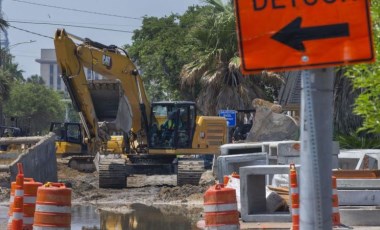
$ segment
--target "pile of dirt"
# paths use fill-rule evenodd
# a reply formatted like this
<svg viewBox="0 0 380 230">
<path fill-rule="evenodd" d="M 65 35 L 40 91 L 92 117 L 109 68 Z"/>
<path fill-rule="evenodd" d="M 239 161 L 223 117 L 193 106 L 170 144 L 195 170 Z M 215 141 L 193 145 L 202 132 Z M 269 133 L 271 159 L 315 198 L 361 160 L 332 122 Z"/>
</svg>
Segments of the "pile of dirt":
<svg viewBox="0 0 380 230">
<path fill-rule="evenodd" d="M 171 202 L 175 201 L 179 201 L 182 203 L 201 201 L 203 201 L 203 196 L 204 192 L 209 188 L 205 186 L 183 185 L 185 186 L 177 187 L 164 187 L 160 189 L 160 191 L 155 199 L 156 201 Z"/>
<path fill-rule="evenodd" d="M 62 163 L 58 163 L 58 182 L 65 183 L 67 187 L 72 188 L 72 202 L 78 204 L 89 203 L 99 205 L 110 205 L 115 204 L 119 205 L 126 204 L 139 203 L 151 205 L 156 203 L 157 204 L 169 203 L 174 204 L 199 204 L 203 202 L 203 196 L 208 187 L 207 185 L 202 185 L 196 186 L 192 185 L 176 186 L 176 175 L 135 175 L 127 178 L 128 187 L 123 189 L 104 189 L 98 188 L 98 172 L 89 173 L 79 172 L 70 168 L 66 165 Z M 0 202 L 9 202 L 10 189 L 0 186 Z M 9 183 L 9 182 L 0 179 L 0 182 Z"/>
<path fill-rule="evenodd" d="M 0 203 L 4 203 L 9 202 L 10 194 L 10 187 L 9 189 L 10 183 L 10 177 L 9 173 L 1 172 L 0 175 Z"/>
</svg>

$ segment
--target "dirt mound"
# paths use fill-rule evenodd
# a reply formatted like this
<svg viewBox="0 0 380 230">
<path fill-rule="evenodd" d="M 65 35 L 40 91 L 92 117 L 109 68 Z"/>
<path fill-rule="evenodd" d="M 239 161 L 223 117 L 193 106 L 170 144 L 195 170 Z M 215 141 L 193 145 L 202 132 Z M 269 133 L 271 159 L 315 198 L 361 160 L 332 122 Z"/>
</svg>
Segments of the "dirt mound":
<svg viewBox="0 0 380 230">
<path fill-rule="evenodd" d="M 184 203 L 196 200 L 203 199 L 203 195 L 207 188 L 206 186 L 185 185 L 181 187 L 165 187 L 161 188 L 156 198 L 155 197 L 156 202 L 158 200 L 166 202 L 175 201 L 180 201 Z"/>
</svg>

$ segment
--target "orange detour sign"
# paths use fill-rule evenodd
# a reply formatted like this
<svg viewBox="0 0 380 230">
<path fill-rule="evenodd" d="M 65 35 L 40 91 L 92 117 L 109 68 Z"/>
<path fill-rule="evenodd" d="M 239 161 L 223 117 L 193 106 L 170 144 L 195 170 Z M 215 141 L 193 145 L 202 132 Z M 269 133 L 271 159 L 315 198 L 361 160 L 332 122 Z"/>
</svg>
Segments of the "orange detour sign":
<svg viewBox="0 0 380 230">
<path fill-rule="evenodd" d="M 317 68 L 364 62 L 374 62 L 374 52 L 368 0 L 235 0 L 235 5 L 240 55 L 242 59 L 242 72 L 246 74 L 266 70 L 283 70 Z"/>
</svg>

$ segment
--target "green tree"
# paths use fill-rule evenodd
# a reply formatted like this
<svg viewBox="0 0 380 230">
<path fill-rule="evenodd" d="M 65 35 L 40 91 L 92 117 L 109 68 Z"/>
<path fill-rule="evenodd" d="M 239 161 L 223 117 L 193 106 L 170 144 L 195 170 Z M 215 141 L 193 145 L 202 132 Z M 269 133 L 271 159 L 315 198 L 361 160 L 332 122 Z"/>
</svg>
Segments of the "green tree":
<svg viewBox="0 0 380 230">
<path fill-rule="evenodd" d="M 243 76 L 240 70 L 240 59 L 238 56 L 237 39 L 235 18 L 232 1 L 225 2 L 221 0 L 204 0 L 207 4 L 195 20 L 198 23 L 193 27 L 185 38 L 187 42 L 186 50 L 193 55 L 184 66 L 181 73 L 181 78 L 183 87 L 200 88 L 197 99 L 198 106 L 205 115 L 215 115 L 219 109 L 240 109 L 251 108 L 251 103 L 254 98 L 263 98 L 269 100 L 274 100 L 277 95 L 267 95 L 272 91 L 277 92 L 282 82 L 280 76 L 276 74 L 266 72 L 256 76 Z"/>
<path fill-rule="evenodd" d="M 38 84 L 45 85 L 45 81 L 44 80 L 41 76 L 37 75 L 33 75 L 29 78 L 27 78 L 26 82 L 29 83 Z"/>
<path fill-rule="evenodd" d="M 31 83 L 17 82 L 11 89 L 9 99 L 5 104 L 4 109 L 5 114 L 9 117 L 31 117 L 31 130 L 32 134 L 40 133 L 48 131 L 49 127 L 51 121 L 63 121 L 64 115 L 64 106 L 58 93 L 45 87 L 44 85 Z"/>
<path fill-rule="evenodd" d="M 132 38 L 133 42 L 132 46 L 128 47 L 128 52 L 135 61 L 141 71 L 147 92 L 150 98 L 156 100 L 171 100 L 183 98 L 183 92 L 179 91 L 180 82 L 178 77 L 182 67 L 185 62 L 187 54 L 181 51 L 184 43 L 183 38 L 188 30 L 188 26 L 182 24 L 179 16 L 173 14 L 169 16 L 161 18 L 151 17 L 144 17 L 141 29 L 135 31 Z"/>
<path fill-rule="evenodd" d="M 373 30 L 373 35 L 375 47 L 376 62 L 369 64 L 363 64 L 351 66 L 345 69 L 346 76 L 348 76 L 352 79 L 354 88 L 355 89 L 360 91 L 360 95 L 356 98 L 354 112 L 363 118 L 363 124 L 360 131 L 367 131 L 371 133 L 379 134 L 380 132 L 380 59 L 380 0 L 371 0 L 371 11 Z"/>
</svg>

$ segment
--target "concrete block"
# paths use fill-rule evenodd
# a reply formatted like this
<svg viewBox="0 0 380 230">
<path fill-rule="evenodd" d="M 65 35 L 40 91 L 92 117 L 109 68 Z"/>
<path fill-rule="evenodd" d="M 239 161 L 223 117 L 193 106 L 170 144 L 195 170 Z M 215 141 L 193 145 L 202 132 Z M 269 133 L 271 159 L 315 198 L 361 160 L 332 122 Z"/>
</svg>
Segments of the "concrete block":
<svg viewBox="0 0 380 230">
<path fill-rule="evenodd" d="M 263 146 L 263 152 L 265 152 L 269 153 L 269 156 L 278 156 L 278 151 L 279 153 L 278 146 L 279 144 L 288 143 L 293 143 L 298 142 L 299 144 L 299 141 L 294 141 L 291 140 L 287 141 L 280 141 L 266 142 L 262 142 Z"/>
<path fill-rule="evenodd" d="M 300 142 L 298 141 L 294 141 L 292 142 L 278 143 L 277 147 L 278 149 L 278 156 L 300 157 Z"/>
<path fill-rule="evenodd" d="M 258 153 L 251 153 L 245 154 L 229 155 L 219 156 L 217 160 L 217 164 L 218 166 L 217 170 L 218 174 L 218 178 L 219 182 L 223 182 L 223 176 L 225 175 L 229 175 L 234 172 L 239 172 L 239 168 L 244 166 L 259 165 L 267 165 L 268 163 L 267 154 L 262 152 Z"/>
<path fill-rule="evenodd" d="M 345 225 L 352 226 L 380 226 L 380 208 L 375 206 L 347 206 L 345 207 L 340 207 L 340 211 L 341 223 Z"/>
<path fill-rule="evenodd" d="M 380 205 L 380 190 L 338 190 L 339 205 L 346 206 L 365 206 L 376 205 Z"/>
<path fill-rule="evenodd" d="M 233 144 L 226 144 L 221 146 L 220 149 L 220 155 L 232 155 L 248 153 L 256 153 L 265 152 L 263 151 L 262 150 L 262 143 L 237 143 Z"/>
<path fill-rule="evenodd" d="M 355 169 L 357 170 L 368 169 L 378 169 L 378 159 L 374 156 L 370 154 L 364 154 L 359 160 L 357 164 Z"/>
<path fill-rule="evenodd" d="M 360 164 L 359 162 L 366 154 L 371 157 L 378 160 L 376 161 L 379 162 L 380 156 L 380 150 L 376 149 L 357 149 L 355 150 L 340 150 L 339 156 L 339 168 L 344 169 L 356 169 Z M 380 167 L 378 163 L 376 169 L 380 169 Z"/>
<path fill-rule="evenodd" d="M 380 179 L 337 179 L 337 188 L 341 190 L 361 190 L 359 189 L 368 190 L 378 190 L 380 187 Z"/>
<path fill-rule="evenodd" d="M 251 222 L 255 221 L 260 222 L 287 222 L 291 221 L 291 214 L 288 212 L 279 212 L 269 213 L 267 209 L 266 192 L 266 187 L 269 183 L 269 175 L 282 174 L 289 174 L 289 165 L 258 165 L 256 166 L 251 166 L 241 167 L 239 172 L 240 176 L 241 188 L 240 192 L 241 194 L 241 217 L 244 222 Z M 297 164 L 296 168 L 299 172 L 299 167 Z"/>
<path fill-rule="evenodd" d="M 300 142 L 298 141 L 289 141 L 287 142 L 283 142 L 277 143 L 277 151 L 278 153 L 277 164 L 281 164 L 286 165 L 293 163 L 296 164 L 300 164 Z M 333 143 L 332 158 L 332 168 L 338 168 L 339 163 L 338 162 L 339 147 L 339 143 L 334 141 Z"/>
</svg>

